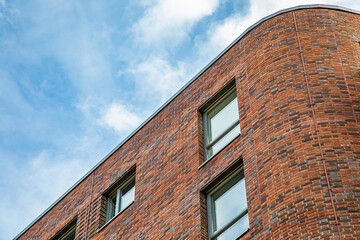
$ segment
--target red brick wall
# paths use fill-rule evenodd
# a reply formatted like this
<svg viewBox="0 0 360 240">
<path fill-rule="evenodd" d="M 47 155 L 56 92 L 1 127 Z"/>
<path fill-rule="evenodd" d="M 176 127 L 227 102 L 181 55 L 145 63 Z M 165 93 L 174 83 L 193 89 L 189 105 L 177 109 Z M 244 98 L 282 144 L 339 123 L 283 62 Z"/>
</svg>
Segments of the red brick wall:
<svg viewBox="0 0 360 240">
<path fill-rule="evenodd" d="M 207 239 L 206 207 L 200 190 L 234 161 L 243 158 L 249 211 L 250 230 L 242 239 L 339 239 L 339 232 L 342 239 L 360 239 L 360 126 L 360 20 L 359 14 L 328 9 L 304 9 L 281 14 L 267 20 L 251 30 L 131 138 L 44 216 L 22 235 L 19 239 L 49 239 L 77 215 L 77 239 L 141 239 Z M 198 109 L 204 103 L 235 76 L 242 134 L 207 163 L 199 168 L 203 161 L 202 122 Z M 99 232 L 96 232 L 104 222 L 102 211 L 102 195 L 104 191 L 134 165 L 136 165 L 136 185 L 135 202 Z"/>
</svg>

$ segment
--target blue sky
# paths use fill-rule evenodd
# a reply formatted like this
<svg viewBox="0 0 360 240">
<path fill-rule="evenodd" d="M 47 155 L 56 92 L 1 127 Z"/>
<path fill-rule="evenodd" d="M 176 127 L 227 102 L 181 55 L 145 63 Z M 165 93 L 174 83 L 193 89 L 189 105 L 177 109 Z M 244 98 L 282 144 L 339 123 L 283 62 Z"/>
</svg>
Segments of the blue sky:
<svg viewBox="0 0 360 240">
<path fill-rule="evenodd" d="M 159 107 L 248 27 L 263 17 L 281 9 L 302 4 L 317 3 L 335 4 L 360 11 L 360 3 L 352 0 L 334 1 L 243 0 L 239 1 L 213 0 L 144 0 L 70 1 L 60 0 L 32 1 L 0 0 L 0 209 L 0 239 L 12 239 L 88 171 Z"/>
</svg>

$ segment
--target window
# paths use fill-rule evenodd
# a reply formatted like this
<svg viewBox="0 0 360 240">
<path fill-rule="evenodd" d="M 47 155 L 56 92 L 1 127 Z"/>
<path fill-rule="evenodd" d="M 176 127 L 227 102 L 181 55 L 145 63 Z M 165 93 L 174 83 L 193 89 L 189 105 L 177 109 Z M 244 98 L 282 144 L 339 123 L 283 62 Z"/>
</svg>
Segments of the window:
<svg viewBox="0 0 360 240">
<path fill-rule="evenodd" d="M 244 174 L 242 169 L 240 169 L 227 180 L 219 185 L 212 191 L 207 196 L 209 236 L 209 239 L 214 240 L 221 240 L 236 239 L 243 235 L 249 228 L 249 221 L 247 211 L 247 204 Z"/>
<path fill-rule="evenodd" d="M 76 229 L 76 223 L 77 219 L 76 218 L 73 220 L 62 229 L 53 237 L 49 240 L 73 240 L 75 239 Z"/>
<path fill-rule="evenodd" d="M 135 174 L 133 174 L 128 178 L 127 178 L 123 181 L 120 182 L 120 186 L 110 193 L 107 199 L 107 200 L 106 223 L 110 220 L 125 209 L 133 202 L 134 202 L 135 192 Z"/>
<path fill-rule="evenodd" d="M 75 235 L 76 227 L 75 225 L 70 229 L 69 230 L 69 231 L 65 233 L 62 237 L 59 238 L 59 240 L 71 240 L 75 239 Z"/>
<path fill-rule="evenodd" d="M 240 134 L 240 125 L 239 120 L 237 99 L 236 90 L 234 86 L 234 82 L 232 82 L 230 89 L 226 89 L 221 91 L 221 97 L 215 95 L 216 101 L 206 109 L 204 115 L 205 145 L 206 159 L 208 159 L 214 155 L 222 149 Z"/>
<path fill-rule="evenodd" d="M 117 216 L 122 212 L 126 210 L 135 200 L 135 187 L 136 165 L 134 165 L 129 169 L 105 191 L 102 196 L 101 201 L 101 206 L 98 232 L 104 228 Z"/>
</svg>

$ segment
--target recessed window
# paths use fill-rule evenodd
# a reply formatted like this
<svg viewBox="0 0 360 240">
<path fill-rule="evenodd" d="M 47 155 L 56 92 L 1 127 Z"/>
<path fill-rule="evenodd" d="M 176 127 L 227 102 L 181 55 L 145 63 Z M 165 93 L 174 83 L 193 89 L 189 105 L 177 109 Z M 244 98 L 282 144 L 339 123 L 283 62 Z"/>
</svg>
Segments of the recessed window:
<svg viewBox="0 0 360 240">
<path fill-rule="evenodd" d="M 76 219 L 74 219 L 62 229 L 53 237 L 49 240 L 73 240 L 75 239 L 76 229 Z"/>
<path fill-rule="evenodd" d="M 116 189 L 110 193 L 107 199 L 106 221 L 107 222 L 125 209 L 133 202 L 134 202 L 135 192 L 135 173 L 128 178 L 124 181 L 121 181 Z"/>
<path fill-rule="evenodd" d="M 204 115 L 204 126 L 206 159 L 210 158 L 221 150 L 235 138 L 240 134 L 240 125 L 239 120 L 237 99 L 236 90 L 234 86 L 217 98 L 214 102 L 209 108 L 205 110 Z"/>
<path fill-rule="evenodd" d="M 76 228 L 75 224 L 72 229 L 71 229 L 63 236 L 58 239 L 60 240 L 71 240 L 75 239 L 75 234 Z"/>
<path fill-rule="evenodd" d="M 207 198 L 209 231 L 209 238 L 215 240 L 237 239 L 249 230 L 249 223 L 245 184 L 243 169 L 239 170 L 228 179 L 215 188 L 212 192 L 209 193 Z"/>
</svg>

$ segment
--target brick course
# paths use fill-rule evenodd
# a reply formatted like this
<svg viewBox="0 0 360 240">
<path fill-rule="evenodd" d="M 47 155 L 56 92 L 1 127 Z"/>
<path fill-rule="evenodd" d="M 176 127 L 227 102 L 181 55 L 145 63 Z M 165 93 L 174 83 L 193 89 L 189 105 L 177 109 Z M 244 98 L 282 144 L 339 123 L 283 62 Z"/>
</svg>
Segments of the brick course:
<svg viewBox="0 0 360 240">
<path fill-rule="evenodd" d="M 242 239 L 360 239 L 360 126 L 360 14 L 329 8 L 298 8 L 280 13 L 262 22 L 245 34 L 159 112 L 41 218 L 22 234 L 17 239 L 49 239 L 77 216 L 76 239 L 207 239 L 206 200 L 200 190 L 235 161 L 242 157 L 246 182 L 250 230 Z M 235 77 L 238 99 L 240 123 L 242 134 L 205 164 L 198 168 L 204 161 L 202 116 L 198 109 L 227 83 Z M 99 231 L 104 223 L 104 205 L 106 201 L 103 194 L 111 185 L 136 164 L 136 181 L 135 202 Z"/>
</svg>

